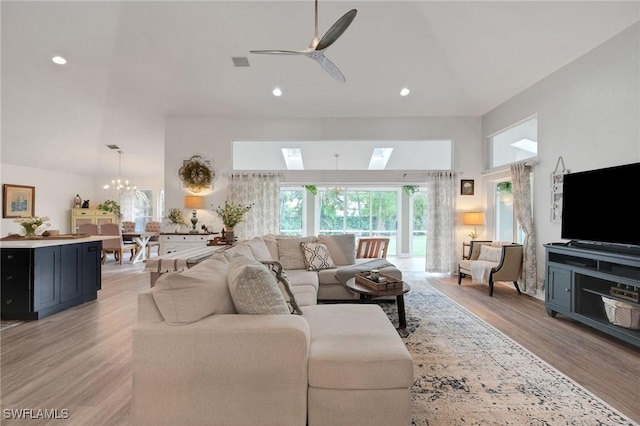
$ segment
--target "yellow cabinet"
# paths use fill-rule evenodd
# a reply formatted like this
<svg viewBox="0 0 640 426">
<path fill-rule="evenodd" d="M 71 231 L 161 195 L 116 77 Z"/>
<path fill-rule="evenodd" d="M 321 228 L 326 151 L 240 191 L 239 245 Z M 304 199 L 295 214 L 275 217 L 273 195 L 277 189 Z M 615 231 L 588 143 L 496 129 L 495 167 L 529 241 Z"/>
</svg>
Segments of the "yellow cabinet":
<svg viewBox="0 0 640 426">
<path fill-rule="evenodd" d="M 99 225 L 106 223 L 117 223 L 117 218 L 115 214 L 97 209 L 89 208 L 75 208 L 71 210 L 71 233 L 78 233 L 78 226 L 84 223 L 93 223 Z"/>
</svg>

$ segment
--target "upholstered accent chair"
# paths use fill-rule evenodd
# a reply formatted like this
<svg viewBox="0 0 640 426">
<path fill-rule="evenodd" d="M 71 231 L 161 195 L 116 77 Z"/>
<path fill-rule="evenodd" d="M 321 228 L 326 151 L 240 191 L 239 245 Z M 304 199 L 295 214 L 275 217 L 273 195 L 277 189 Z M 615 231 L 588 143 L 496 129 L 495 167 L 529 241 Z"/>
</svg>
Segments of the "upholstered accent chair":
<svg viewBox="0 0 640 426">
<path fill-rule="evenodd" d="M 121 228 L 119 224 L 111 223 L 106 223 L 101 226 L 101 233 L 103 236 L 108 235 L 113 235 L 115 238 L 103 240 L 102 248 L 103 264 L 105 264 L 107 260 L 107 255 L 113 252 L 115 260 L 122 264 L 123 262 L 123 253 L 127 251 L 131 252 L 131 260 L 135 254 L 136 244 L 125 244 L 123 240 Z"/>
<path fill-rule="evenodd" d="M 485 241 L 471 241 L 469 258 L 460 261 L 458 267 L 458 284 L 461 285 L 461 279 L 466 275 L 471 275 L 473 283 L 489 284 L 489 294 L 492 298 L 494 286 L 495 281 L 512 281 L 519 295 L 521 293 L 518 283 L 522 270 L 523 258 L 523 246 L 515 243 L 509 243 Z"/>
<path fill-rule="evenodd" d="M 379 258 L 386 258 L 387 252 L 388 247 L 390 239 L 389 238 L 375 237 L 363 237 L 358 240 L 358 245 L 356 253 L 356 258 L 359 259 L 368 258 L 372 259 Z"/>
<path fill-rule="evenodd" d="M 159 254 L 159 245 L 160 247 L 159 237 L 155 236 L 148 241 L 147 247 L 147 258 L 149 258 L 151 253 L 151 249 L 155 246 L 158 256 Z M 162 224 L 158 221 L 150 221 L 145 224 L 145 232 L 161 232 L 161 228 Z"/>
</svg>

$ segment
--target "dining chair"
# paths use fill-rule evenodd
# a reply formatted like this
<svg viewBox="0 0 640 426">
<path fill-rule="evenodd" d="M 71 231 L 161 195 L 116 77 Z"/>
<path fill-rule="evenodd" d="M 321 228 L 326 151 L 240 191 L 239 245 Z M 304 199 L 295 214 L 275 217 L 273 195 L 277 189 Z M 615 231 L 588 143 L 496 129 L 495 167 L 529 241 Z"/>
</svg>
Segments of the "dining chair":
<svg viewBox="0 0 640 426">
<path fill-rule="evenodd" d="M 149 242 L 147 244 L 147 258 L 149 258 L 151 253 L 151 248 L 156 246 L 157 253 L 159 256 L 159 248 L 160 244 L 158 235 L 150 238 Z M 145 232 L 161 232 L 161 228 L 162 224 L 158 221 L 150 221 L 145 224 Z"/>
<path fill-rule="evenodd" d="M 123 263 L 123 253 L 128 250 L 131 254 L 131 260 L 134 258 L 136 244 L 125 244 L 122 237 L 122 231 L 119 224 L 111 223 L 106 223 L 100 226 L 102 235 L 113 235 L 115 238 L 103 240 L 102 248 L 103 264 L 106 263 L 108 253 L 114 253 L 114 259 L 121 264 Z"/>
<path fill-rule="evenodd" d="M 390 238 L 376 237 L 363 237 L 359 239 L 356 254 L 356 259 L 369 258 L 386 258 Z"/>
<path fill-rule="evenodd" d="M 121 221 L 121 224 L 122 232 L 134 232 L 135 230 L 135 222 L 131 221 Z"/>
<path fill-rule="evenodd" d="M 94 223 L 83 223 L 78 226 L 78 231 L 80 234 L 95 235 L 100 235 L 100 226 Z"/>
</svg>

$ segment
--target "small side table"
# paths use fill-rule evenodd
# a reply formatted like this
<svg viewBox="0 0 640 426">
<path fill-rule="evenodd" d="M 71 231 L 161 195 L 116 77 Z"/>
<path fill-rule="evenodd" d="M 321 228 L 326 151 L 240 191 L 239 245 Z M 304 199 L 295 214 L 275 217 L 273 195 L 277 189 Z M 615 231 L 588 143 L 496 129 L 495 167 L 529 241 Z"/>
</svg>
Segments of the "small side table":
<svg viewBox="0 0 640 426">
<path fill-rule="evenodd" d="M 404 301 L 404 294 L 410 291 L 410 287 L 404 280 L 402 287 L 382 291 L 378 291 L 357 283 L 356 283 L 355 278 L 351 278 L 346 283 L 347 288 L 359 294 L 361 303 L 370 303 L 373 298 L 388 296 L 396 296 L 398 314 L 399 324 L 399 328 L 403 329 L 406 328 L 406 319 Z"/>
</svg>

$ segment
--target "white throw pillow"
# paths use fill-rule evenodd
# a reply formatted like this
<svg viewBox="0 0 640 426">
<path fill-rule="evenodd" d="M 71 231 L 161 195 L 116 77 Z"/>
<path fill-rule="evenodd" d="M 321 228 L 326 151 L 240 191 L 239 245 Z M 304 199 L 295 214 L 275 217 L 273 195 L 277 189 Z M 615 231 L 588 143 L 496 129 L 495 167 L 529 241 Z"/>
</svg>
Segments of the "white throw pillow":
<svg viewBox="0 0 640 426">
<path fill-rule="evenodd" d="M 483 260 L 493 262 L 499 262 L 501 258 L 502 248 L 498 247 L 493 247 L 486 245 L 482 245 L 480 248 L 480 253 L 477 260 Z"/>
<path fill-rule="evenodd" d="M 236 256 L 231 259 L 229 267 L 228 282 L 230 294 L 236 309 L 239 314 L 290 314 L 289 308 L 274 276 L 268 267 L 258 261 L 242 256 Z"/>
<path fill-rule="evenodd" d="M 356 263 L 356 240 L 354 234 L 341 234 L 337 235 L 318 235 L 318 242 L 326 245 L 336 266 L 341 266 L 352 265 Z"/>
<path fill-rule="evenodd" d="M 308 237 L 292 237 L 278 236 L 277 240 L 279 260 L 282 264 L 285 270 L 302 270 L 306 269 L 306 266 L 300 243 L 305 242 L 315 242 L 316 238 L 312 236 Z"/>
<path fill-rule="evenodd" d="M 259 237 L 256 237 L 250 240 L 244 242 L 249 248 L 255 260 L 262 261 L 267 261 L 274 260 L 268 248 L 263 239 Z"/>
<path fill-rule="evenodd" d="M 321 243 L 310 243 L 302 242 L 300 244 L 303 251 L 306 269 L 311 271 L 315 271 L 334 268 L 336 267 L 332 258 L 326 245 Z"/>
<path fill-rule="evenodd" d="M 231 314 L 236 313 L 227 282 L 227 265 L 218 261 L 206 261 L 191 269 L 181 272 L 175 272 L 164 274 L 158 279 L 152 291 L 154 299 L 159 310 L 166 322 L 173 325 L 188 324 L 213 314 Z"/>
</svg>

